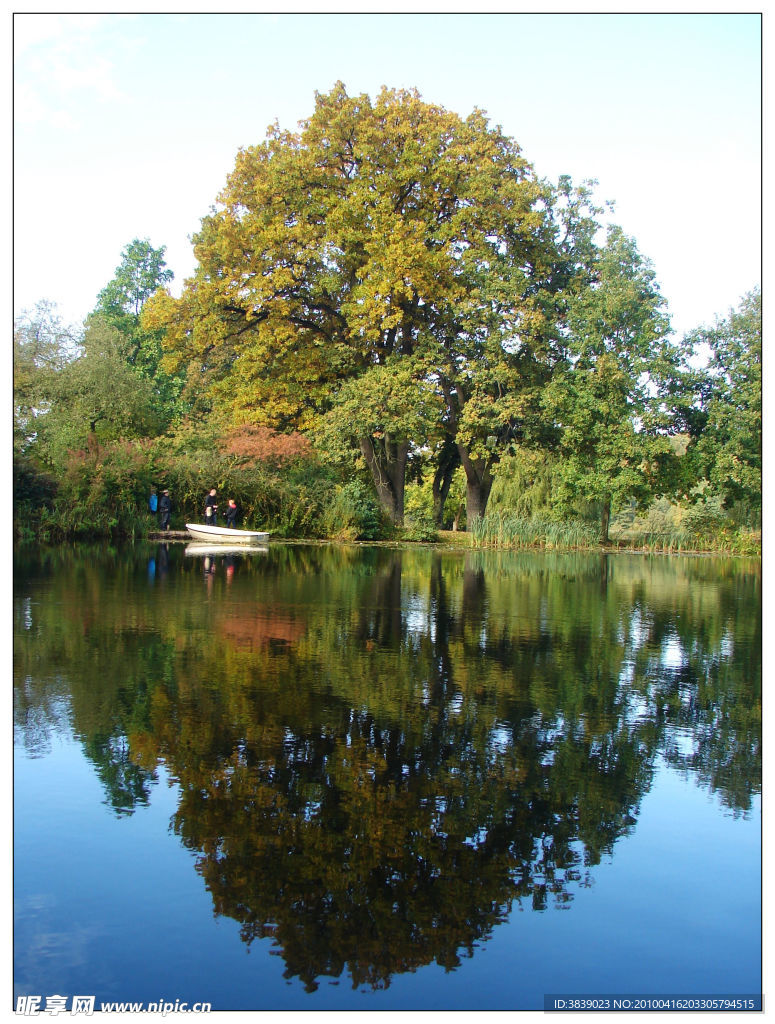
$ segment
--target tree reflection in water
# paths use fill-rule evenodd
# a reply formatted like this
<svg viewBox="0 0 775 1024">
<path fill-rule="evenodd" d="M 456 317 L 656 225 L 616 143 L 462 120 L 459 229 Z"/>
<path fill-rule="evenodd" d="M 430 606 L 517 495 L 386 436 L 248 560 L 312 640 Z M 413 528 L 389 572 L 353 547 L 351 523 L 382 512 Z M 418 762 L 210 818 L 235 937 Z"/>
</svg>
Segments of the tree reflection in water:
<svg viewBox="0 0 775 1024">
<path fill-rule="evenodd" d="M 123 555 L 71 560 L 55 571 L 45 562 L 19 575 L 22 590 L 37 576 L 48 596 L 37 603 L 35 623 L 18 629 L 16 724 L 32 743 L 50 702 L 53 665 L 74 732 L 81 737 L 117 813 L 148 800 L 158 764 L 163 763 L 181 787 L 173 829 L 193 852 L 217 913 L 238 920 L 245 943 L 270 936 L 292 975 L 314 990 L 321 978 L 349 975 L 353 986 L 387 987 L 392 976 L 434 962 L 451 970 L 515 908 L 568 908 L 578 887 L 591 885 L 592 869 L 634 825 L 660 756 L 714 791 L 734 813 L 746 813 L 761 780 L 759 572 L 715 560 L 642 560 L 625 557 L 448 555 L 426 551 L 275 547 L 263 558 L 235 556 L 219 575 L 216 557 L 202 582 L 202 563 L 165 550 L 166 575 L 152 581 Z"/>
</svg>

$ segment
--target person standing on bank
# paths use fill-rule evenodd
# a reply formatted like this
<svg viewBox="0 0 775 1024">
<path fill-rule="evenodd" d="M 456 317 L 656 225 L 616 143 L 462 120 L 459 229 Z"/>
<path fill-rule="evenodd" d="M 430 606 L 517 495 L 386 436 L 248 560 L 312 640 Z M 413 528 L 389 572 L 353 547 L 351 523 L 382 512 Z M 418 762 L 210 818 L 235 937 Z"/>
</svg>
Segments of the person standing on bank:
<svg viewBox="0 0 775 1024">
<path fill-rule="evenodd" d="M 236 523 L 238 512 L 239 511 L 234 499 L 228 499 L 228 506 L 225 514 L 226 524 L 227 528 L 236 528 Z"/>
<path fill-rule="evenodd" d="M 206 498 L 204 517 L 205 524 L 213 527 L 217 525 L 217 512 L 216 489 L 212 488 Z"/>
<path fill-rule="evenodd" d="M 162 531 L 168 531 L 170 527 L 171 505 L 171 500 L 169 495 L 169 491 L 165 489 L 159 501 L 160 523 L 160 527 Z"/>
</svg>

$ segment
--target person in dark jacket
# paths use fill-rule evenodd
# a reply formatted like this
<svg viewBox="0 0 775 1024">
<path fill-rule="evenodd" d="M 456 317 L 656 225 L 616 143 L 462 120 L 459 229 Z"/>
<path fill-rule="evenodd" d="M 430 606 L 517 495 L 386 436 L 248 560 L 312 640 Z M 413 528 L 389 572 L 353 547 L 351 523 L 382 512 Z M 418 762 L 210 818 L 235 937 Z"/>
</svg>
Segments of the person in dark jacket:
<svg viewBox="0 0 775 1024">
<path fill-rule="evenodd" d="M 217 510 L 216 489 L 212 488 L 206 498 L 204 514 L 204 521 L 206 525 L 213 526 L 217 526 Z"/>
<path fill-rule="evenodd" d="M 225 515 L 227 528 L 236 528 L 236 523 L 238 512 L 239 511 L 234 499 L 229 499 L 227 509 Z"/>
<path fill-rule="evenodd" d="M 170 527 L 171 505 L 171 500 L 169 495 L 169 491 L 164 489 L 159 500 L 160 526 L 162 531 L 168 531 Z"/>
</svg>

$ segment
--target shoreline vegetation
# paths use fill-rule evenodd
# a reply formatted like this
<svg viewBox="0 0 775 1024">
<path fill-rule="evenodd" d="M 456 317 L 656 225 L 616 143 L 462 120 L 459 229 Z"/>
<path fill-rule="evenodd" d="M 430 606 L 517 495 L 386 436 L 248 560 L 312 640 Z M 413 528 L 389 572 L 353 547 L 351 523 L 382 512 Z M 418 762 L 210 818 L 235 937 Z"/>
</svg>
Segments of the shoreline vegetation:
<svg viewBox="0 0 775 1024">
<path fill-rule="evenodd" d="M 651 531 L 634 529 L 612 530 L 607 543 L 602 543 L 589 523 L 567 523 L 491 516 L 477 523 L 471 531 L 458 529 L 425 529 L 420 537 L 411 526 L 405 530 L 392 529 L 369 537 L 360 536 L 354 531 L 341 531 L 335 536 L 306 536 L 278 531 L 272 536 L 286 543 L 321 545 L 425 546 L 456 550 L 478 550 L 552 552 L 597 552 L 605 554 L 662 554 L 745 557 L 762 560 L 762 533 L 755 530 L 729 530 L 714 536 L 701 536 L 680 530 Z M 99 524 L 82 522 L 78 528 L 69 531 L 48 527 L 42 534 L 28 526 L 14 528 L 14 542 L 22 545 L 35 542 L 50 545 L 61 543 L 88 543 L 98 541 L 125 542 L 182 542 L 191 539 L 181 522 L 165 533 L 146 516 L 139 516 L 127 532 L 101 528 Z"/>
<path fill-rule="evenodd" d="M 550 454 L 538 464 L 532 452 L 503 455 L 485 513 L 468 522 L 464 471 L 459 465 L 451 478 L 443 503 L 438 501 L 430 462 L 405 487 L 403 521 L 398 524 L 387 514 L 363 468 L 353 467 L 350 475 L 329 466 L 307 447 L 285 453 L 271 446 L 286 443 L 282 435 L 267 432 L 257 450 L 223 452 L 224 443 L 214 430 L 201 430 L 193 450 L 183 450 L 171 438 L 95 440 L 83 449 L 68 451 L 60 468 L 41 466 L 31 451 L 15 452 L 13 464 L 14 540 L 48 544 L 105 539 L 116 541 L 146 539 L 159 522 L 147 509 L 151 489 L 169 489 L 172 497 L 171 530 L 184 530 L 184 523 L 201 521 L 205 496 L 214 482 L 223 505 L 233 496 L 240 510 L 239 527 L 269 531 L 277 539 L 380 543 L 442 543 L 449 546 L 510 550 L 631 551 L 720 554 L 762 557 L 760 509 L 749 501 L 727 500 L 703 478 L 686 495 L 652 497 L 648 503 L 631 498 L 612 510 L 605 537 L 601 537 L 601 503 L 555 499 L 562 486 L 554 476 L 556 464 Z"/>
<path fill-rule="evenodd" d="M 240 151 L 225 185 L 194 238 L 195 271 L 175 297 L 162 247 L 134 238 L 82 326 L 66 326 L 46 300 L 17 318 L 14 331 L 14 537 L 47 542 L 147 536 L 151 490 L 172 496 L 172 528 L 202 518 L 205 495 L 215 486 L 223 510 L 231 497 L 240 509 L 239 525 L 289 539 L 431 542 L 443 531 L 459 532 L 470 546 L 495 549 L 701 551 L 760 556 L 762 517 L 761 290 L 756 283 L 725 316 L 676 338 L 655 269 L 623 227 L 610 222 L 590 183 L 544 179 L 480 109 L 465 118 L 422 100 L 417 91 L 383 89 L 377 97 L 350 96 L 339 81 L 294 133 L 271 128 L 264 141 Z"/>
</svg>

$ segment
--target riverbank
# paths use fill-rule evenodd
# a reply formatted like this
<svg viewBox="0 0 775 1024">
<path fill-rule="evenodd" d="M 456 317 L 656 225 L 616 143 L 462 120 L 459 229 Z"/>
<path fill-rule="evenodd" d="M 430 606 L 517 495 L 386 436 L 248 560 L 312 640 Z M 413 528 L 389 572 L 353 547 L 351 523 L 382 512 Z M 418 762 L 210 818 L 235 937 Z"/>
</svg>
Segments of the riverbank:
<svg viewBox="0 0 775 1024">
<path fill-rule="evenodd" d="M 758 549 L 744 551 L 721 547 L 679 547 L 668 542 L 640 543 L 620 538 L 605 544 L 574 545 L 548 544 L 537 541 L 531 544 L 488 543 L 477 542 L 472 534 L 464 531 L 438 531 L 437 540 L 421 542 L 398 539 L 379 540 L 347 541 L 347 545 L 389 547 L 439 547 L 456 550 L 551 551 L 583 551 L 588 553 L 615 554 L 677 554 L 689 556 L 731 556 L 761 559 L 761 539 L 758 540 Z M 158 542 L 188 542 L 193 539 L 185 529 L 164 531 L 149 531 L 146 540 Z M 343 543 L 331 538 L 275 538 L 283 543 L 319 546 Z"/>
</svg>

